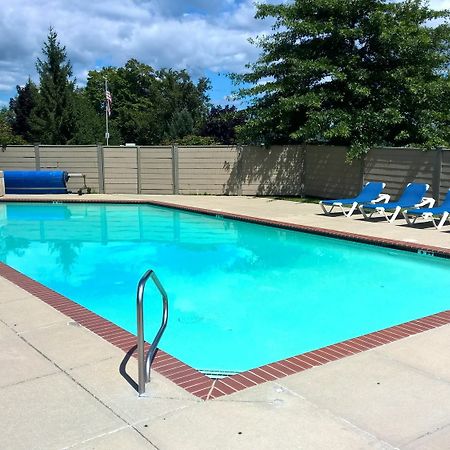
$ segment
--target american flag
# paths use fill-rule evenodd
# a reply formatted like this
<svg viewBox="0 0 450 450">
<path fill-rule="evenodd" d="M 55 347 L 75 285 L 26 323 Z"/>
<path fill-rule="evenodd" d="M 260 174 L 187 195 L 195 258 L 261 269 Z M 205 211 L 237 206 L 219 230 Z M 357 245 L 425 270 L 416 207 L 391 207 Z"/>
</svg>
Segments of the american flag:
<svg viewBox="0 0 450 450">
<path fill-rule="evenodd" d="M 112 97 L 112 96 L 109 90 L 106 90 L 105 94 L 106 98 L 106 110 L 109 117 L 111 115 Z"/>
</svg>

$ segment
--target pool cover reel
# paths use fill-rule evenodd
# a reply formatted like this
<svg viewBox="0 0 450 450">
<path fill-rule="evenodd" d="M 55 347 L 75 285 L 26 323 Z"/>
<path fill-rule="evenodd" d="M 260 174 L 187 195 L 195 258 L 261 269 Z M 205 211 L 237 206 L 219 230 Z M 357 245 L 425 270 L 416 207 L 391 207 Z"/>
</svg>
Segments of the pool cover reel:
<svg viewBox="0 0 450 450">
<path fill-rule="evenodd" d="M 67 182 L 69 177 L 67 171 L 4 171 L 5 194 L 50 194 L 67 193 Z"/>
</svg>

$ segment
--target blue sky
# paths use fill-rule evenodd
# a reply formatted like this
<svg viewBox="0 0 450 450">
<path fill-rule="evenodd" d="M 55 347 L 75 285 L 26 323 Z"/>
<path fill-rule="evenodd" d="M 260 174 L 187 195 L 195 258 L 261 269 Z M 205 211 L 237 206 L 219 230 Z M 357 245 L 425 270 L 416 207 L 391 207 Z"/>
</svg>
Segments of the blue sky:
<svg viewBox="0 0 450 450">
<path fill-rule="evenodd" d="M 212 80 L 211 100 L 218 105 L 230 103 L 227 99 L 233 89 L 230 80 L 223 74 L 245 70 L 245 64 L 256 60 L 259 50 L 248 42 L 249 38 L 270 32 L 271 24 L 269 20 L 263 21 L 254 19 L 255 9 L 253 0 L 25 0 L 2 0 L 0 10 L 0 107 L 8 105 L 9 99 L 16 94 L 16 85 L 23 85 L 29 76 L 36 81 L 35 59 L 41 55 L 41 48 L 51 25 L 57 31 L 61 44 L 65 45 L 78 85 L 84 85 L 89 70 L 99 69 L 104 65 L 122 66 L 128 59 L 135 58 L 158 69 L 162 68 L 187 69 L 193 78 L 207 76 Z M 431 0 L 430 6 L 437 9 L 450 8 L 450 0 Z M 267 0 L 274 4 L 287 0 Z"/>
</svg>

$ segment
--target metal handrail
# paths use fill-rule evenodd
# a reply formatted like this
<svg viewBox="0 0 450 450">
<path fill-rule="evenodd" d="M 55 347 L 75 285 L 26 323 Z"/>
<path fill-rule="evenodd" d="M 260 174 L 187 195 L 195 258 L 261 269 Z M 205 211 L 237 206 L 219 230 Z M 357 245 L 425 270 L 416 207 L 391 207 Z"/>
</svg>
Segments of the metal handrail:
<svg viewBox="0 0 450 450">
<path fill-rule="evenodd" d="M 138 391 L 139 397 L 145 393 L 145 386 L 150 378 L 150 368 L 156 353 L 159 341 L 166 327 L 168 319 L 168 297 L 162 285 L 153 270 L 148 270 L 139 281 L 137 291 L 137 340 L 138 362 Z M 163 313 L 161 325 L 156 335 L 146 356 L 145 357 L 144 342 L 144 321 L 143 304 L 145 284 L 150 277 L 162 295 L 163 303 Z"/>
</svg>

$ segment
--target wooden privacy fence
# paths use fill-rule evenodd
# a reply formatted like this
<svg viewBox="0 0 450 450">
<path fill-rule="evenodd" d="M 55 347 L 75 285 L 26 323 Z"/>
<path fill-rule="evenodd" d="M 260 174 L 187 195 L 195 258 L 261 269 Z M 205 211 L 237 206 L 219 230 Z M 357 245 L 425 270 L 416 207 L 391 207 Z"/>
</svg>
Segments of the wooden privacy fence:
<svg viewBox="0 0 450 450">
<path fill-rule="evenodd" d="M 396 199 L 408 182 L 416 181 L 431 184 L 430 195 L 442 198 L 450 187 L 450 149 L 440 149 L 427 151 L 405 148 L 372 148 L 364 159 L 346 163 L 346 148 L 327 146 L 274 146 L 269 148 L 245 146 L 143 146 L 105 147 L 101 145 L 89 146 L 36 146 L 9 146 L 0 150 L 0 170 L 42 170 L 57 169 L 86 174 L 86 182 L 93 192 L 104 193 L 254 195 L 301 195 L 328 198 L 356 195 L 365 181 L 383 181 L 387 183 L 386 191 Z M 81 179 L 74 179 L 69 181 L 69 189 L 76 190 L 80 187 Z"/>
</svg>

